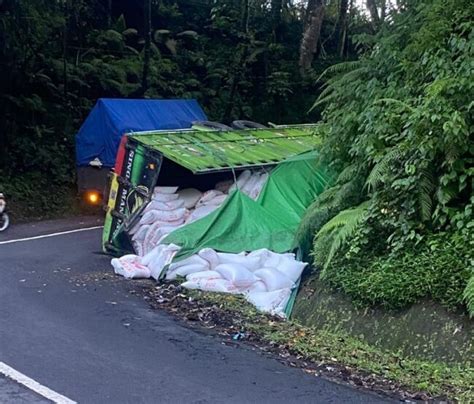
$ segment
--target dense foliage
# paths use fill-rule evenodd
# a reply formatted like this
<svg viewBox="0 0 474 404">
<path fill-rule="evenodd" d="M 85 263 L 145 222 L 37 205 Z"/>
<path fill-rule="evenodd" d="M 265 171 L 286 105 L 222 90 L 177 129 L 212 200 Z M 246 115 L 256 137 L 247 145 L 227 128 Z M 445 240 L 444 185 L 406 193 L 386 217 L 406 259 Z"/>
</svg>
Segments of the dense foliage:
<svg viewBox="0 0 474 404">
<path fill-rule="evenodd" d="M 10 206 L 37 204 L 39 208 L 65 203 L 59 194 L 68 193 L 74 179 L 74 135 L 98 97 L 159 98 L 197 98 L 212 120 L 228 122 L 234 119 L 250 119 L 263 122 L 294 123 L 315 120 L 319 113 L 306 114 L 320 86 L 314 78 L 332 62 L 356 55 L 351 34 L 367 31 L 367 22 L 355 9 L 343 11 L 351 16 L 350 33 L 341 31 L 341 20 L 337 0 L 327 2 L 321 33 L 321 39 L 314 69 L 300 77 L 298 66 L 298 53 L 304 21 L 304 4 L 293 5 L 287 1 L 247 0 L 200 1 L 174 0 L 126 2 L 117 0 L 1 0 L 0 9 L 0 189 L 13 199 Z M 59 196 L 51 201 L 50 194 Z M 339 38 L 344 37 L 342 49 Z"/>
<path fill-rule="evenodd" d="M 474 3 L 468 0 L 412 0 L 393 13 L 374 38 L 365 38 L 369 51 L 357 61 L 340 64 L 329 68 L 323 77 L 329 77 L 315 106 L 325 105 L 323 118 L 327 128 L 324 153 L 327 162 L 340 174 L 334 185 L 311 207 L 300 231 L 300 238 L 315 234 L 313 252 L 316 262 L 321 268 L 321 277 L 351 295 L 357 302 L 401 307 L 428 295 L 453 308 L 463 303 L 463 293 L 470 311 L 474 315 L 474 255 L 473 183 L 474 179 L 473 104 L 474 94 L 473 67 L 474 47 Z"/>
</svg>

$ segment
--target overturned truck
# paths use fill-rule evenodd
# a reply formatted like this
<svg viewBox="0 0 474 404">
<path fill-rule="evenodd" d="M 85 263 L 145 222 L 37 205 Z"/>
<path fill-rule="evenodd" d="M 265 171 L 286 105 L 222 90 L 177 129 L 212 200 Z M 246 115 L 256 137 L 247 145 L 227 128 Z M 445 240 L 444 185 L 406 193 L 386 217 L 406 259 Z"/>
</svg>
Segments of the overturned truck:
<svg viewBox="0 0 474 404">
<path fill-rule="evenodd" d="M 144 266 L 153 267 L 152 276 L 157 279 L 174 274 L 190 276 L 178 262 L 191 263 L 206 262 L 198 254 L 211 254 L 210 261 L 240 261 L 247 278 L 258 279 L 246 272 L 244 267 L 255 261 L 260 279 L 268 275 L 268 282 L 272 282 L 274 275 L 269 273 L 266 262 L 285 261 L 291 266 L 295 258 L 292 254 L 277 256 L 297 249 L 294 240 L 295 232 L 307 207 L 325 188 L 330 180 L 327 172 L 318 165 L 317 150 L 320 143 L 319 128 L 316 124 L 274 128 L 205 132 L 150 132 L 126 136 L 122 140 L 112 181 L 103 236 L 103 247 L 106 252 L 119 256 L 127 255 L 136 264 L 135 269 Z M 295 278 L 285 291 L 294 290 L 297 283 Z M 229 277 L 237 276 L 235 270 L 227 267 Z M 116 266 L 124 265 L 127 259 L 122 259 L 122 263 L 115 261 Z M 161 264 L 149 265 L 154 259 Z M 239 293 L 245 290 L 236 288 Z"/>
<path fill-rule="evenodd" d="M 270 206 L 265 202 L 263 208 L 274 215 L 279 205 L 283 210 L 283 217 L 278 220 L 287 221 L 291 218 L 297 222 L 306 207 L 327 183 L 327 176 L 322 168 L 316 166 L 316 155 L 320 140 L 318 133 L 319 127 L 315 125 L 295 125 L 280 128 L 209 132 L 191 131 L 185 133 L 173 132 L 153 132 L 135 133 L 123 137 L 118 152 L 114 172 L 111 179 L 105 225 L 103 235 L 103 251 L 116 255 L 133 252 L 134 250 L 129 232 L 138 223 L 146 205 L 151 200 L 155 186 L 177 186 L 181 188 L 196 188 L 202 191 L 210 190 L 216 183 L 227 180 L 236 181 L 239 174 L 248 169 L 260 169 L 267 172 L 286 161 L 285 165 L 275 173 L 278 182 L 280 201 L 274 200 Z M 291 194 L 282 196 L 283 188 L 287 188 Z M 270 202 L 264 192 L 260 201 Z M 266 188 L 272 188 L 272 184 L 266 184 Z M 298 200 L 302 196 L 306 196 L 305 200 Z M 233 204 L 226 201 L 225 206 Z M 297 214 L 291 212 L 297 210 Z"/>
</svg>

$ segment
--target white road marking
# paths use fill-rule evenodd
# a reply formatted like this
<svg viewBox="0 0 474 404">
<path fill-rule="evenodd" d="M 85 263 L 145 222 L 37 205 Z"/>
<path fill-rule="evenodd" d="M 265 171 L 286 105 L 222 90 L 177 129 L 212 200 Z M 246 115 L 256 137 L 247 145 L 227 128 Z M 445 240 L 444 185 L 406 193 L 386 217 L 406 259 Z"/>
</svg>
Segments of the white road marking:
<svg viewBox="0 0 474 404">
<path fill-rule="evenodd" d="M 77 404 L 76 402 L 44 386 L 39 383 L 2 362 L 0 362 L 0 373 L 17 382 L 45 398 L 57 404 Z"/>
<path fill-rule="evenodd" d="M 98 229 L 103 228 L 103 226 L 95 226 L 93 227 L 83 228 L 66 231 L 48 234 L 31 237 L 18 239 L 2 241 L 0 241 L 0 245 L 27 241 L 40 239 L 58 236 L 68 234 Z"/>
</svg>

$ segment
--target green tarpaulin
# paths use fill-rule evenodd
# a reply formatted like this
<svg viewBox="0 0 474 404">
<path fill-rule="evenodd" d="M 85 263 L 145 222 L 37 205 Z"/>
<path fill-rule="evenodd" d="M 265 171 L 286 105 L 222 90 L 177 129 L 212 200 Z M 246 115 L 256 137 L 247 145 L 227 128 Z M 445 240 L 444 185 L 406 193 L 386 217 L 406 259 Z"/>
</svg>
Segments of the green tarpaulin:
<svg viewBox="0 0 474 404">
<path fill-rule="evenodd" d="M 286 252 L 294 248 L 294 234 L 307 207 L 327 186 L 329 178 L 325 170 L 318 166 L 315 151 L 301 155 L 279 164 L 272 172 L 258 199 L 255 201 L 238 190 L 232 193 L 226 201 L 220 208 L 209 215 L 195 222 L 185 226 L 173 232 L 165 239 L 163 243 L 173 243 L 182 247 L 176 259 L 181 259 L 195 253 L 203 248 L 208 247 L 224 252 L 237 253 L 265 248 L 278 253 Z"/>
</svg>

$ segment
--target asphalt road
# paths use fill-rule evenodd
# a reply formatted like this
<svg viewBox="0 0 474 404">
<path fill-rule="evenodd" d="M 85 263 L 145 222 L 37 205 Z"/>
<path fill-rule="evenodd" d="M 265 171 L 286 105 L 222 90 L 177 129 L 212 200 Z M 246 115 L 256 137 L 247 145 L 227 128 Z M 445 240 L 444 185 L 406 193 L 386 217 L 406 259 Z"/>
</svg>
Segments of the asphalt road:
<svg viewBox="0 0 474 404">
<path fill-rule="evenodd" d="M 165 313 L 151 310 L 141 296 L 133 292 L 136 285 L 112 274 L 109 257 L 100 254 L 100 229 L 4 244 L 2 241 L 97 225 L 96 218 L 83 218 L 75 220 L 54 221 L 18 226 L 0 237 L 0 361 L 49 388 L 79 403 L 321 403 L 377 403 L 389 400 L 306 374 L 298 369 L 290 368 L 243 345 L 228 346 L 220 339 L 186 327 Z M 0 403 L 39 403 L 47 401 L 12 381 L 0 376 Z"/>
</svg>

